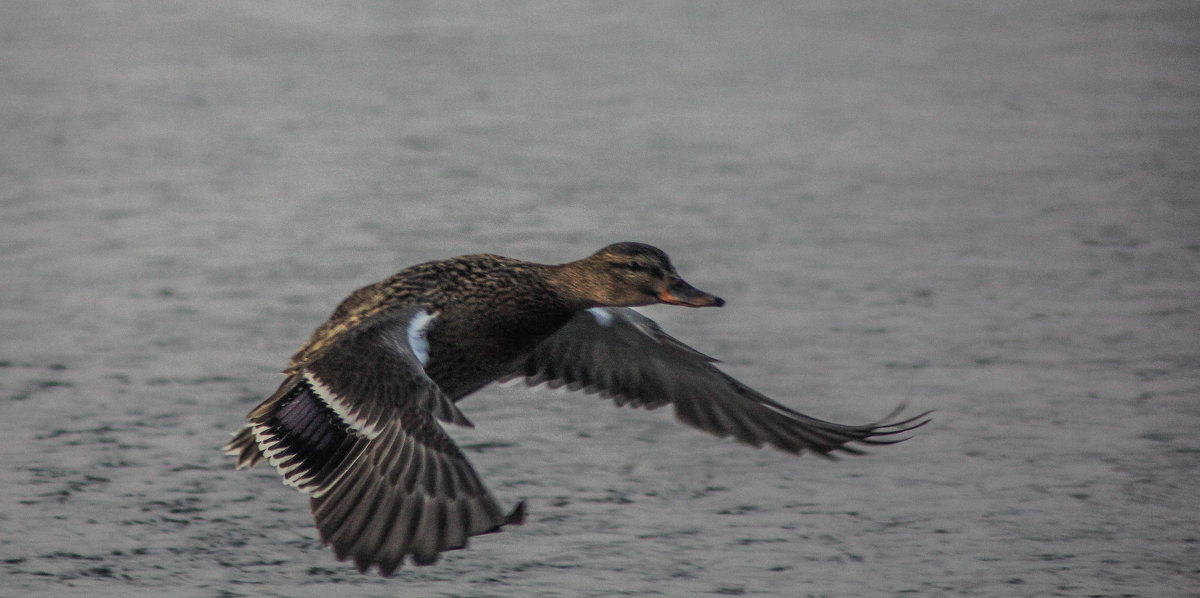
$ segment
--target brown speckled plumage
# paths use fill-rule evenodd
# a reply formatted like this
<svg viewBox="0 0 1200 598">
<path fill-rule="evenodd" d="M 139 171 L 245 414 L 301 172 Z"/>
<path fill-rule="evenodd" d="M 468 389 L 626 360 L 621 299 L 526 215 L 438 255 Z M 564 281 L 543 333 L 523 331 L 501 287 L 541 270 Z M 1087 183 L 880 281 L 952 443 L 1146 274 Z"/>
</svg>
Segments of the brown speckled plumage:
<svg viewBox="0 0 1200 598">
<path fill-rule="evenodd" d="M 678 341 L 629 307 L 660 302 L 695 307 L 724 305 L 722 300 L 684 283 L 662 251 L 646 244 L 626 242 L 608 246 L 583 260 L 557 265 L 536 264 L 486 253 L 418 264 L 350 294 L 291 359 L 283 385 L 248 416 L 249 421 L 224 448 L 244 468 L 266 459 L 283 474 L 285 482 L 311 495 L 315 524 L 339 559 L 353 559 L 362 572 L 374 565 L 388 576 L 409 556 L 416 564 L 431 564 L 441 552 L 466 546 L 468 538 L 523 521 L 524 504 L 505 514 L 439 422 L 472 425 L 454 403 L 492 381 L 517 378 L 604 394 L 620 404 L 653 408 L 671 403 L 679 420 L 719 436 L 731 436 L 754 447 L 769 444 L 789 453 L 814 452 L 831 458 L 833 452 L 862 453 L 850 444 L 892 444 L 894 435 L 926 424 L 925 414 L 897 422 L 847 426 L 805 416 L 750 389 L 714 367 L 713 360 Z"/>
<path fill-rule="evenodd" d="M 349 296 L 292 359 L 293 367 L 341 333 L 374 314 L 405 305 L 419 305 L 438 316 L 439 326 L 429 331 L 430 358 L 424 369 L 444 392 L 457 400 L 511 370 L 517 360 L 538 342 L 564 324 L 578 308 L 549 290 L 547 279 L 557 268 L 489 254 L 476 254 L 414 265 L 389 278 L 356 291 Z"/>
</svg>

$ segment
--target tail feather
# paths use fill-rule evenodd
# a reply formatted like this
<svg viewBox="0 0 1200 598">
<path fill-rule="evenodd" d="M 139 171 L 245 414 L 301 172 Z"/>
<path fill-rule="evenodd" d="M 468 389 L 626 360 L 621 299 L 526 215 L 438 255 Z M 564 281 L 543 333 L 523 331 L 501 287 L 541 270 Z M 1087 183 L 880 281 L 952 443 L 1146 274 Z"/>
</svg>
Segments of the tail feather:
<svg viewBox="0 0 1200 598">
<path fill-rule="evenodd" d="M 262 461 L 264 457 L 258 446 L 256 438 L 250 425 L 246 425 L 233 434 L 232 438 L 222 448 L 225 454 L 236 457 L 236 469 L 251 468 Z"/>
</svg>

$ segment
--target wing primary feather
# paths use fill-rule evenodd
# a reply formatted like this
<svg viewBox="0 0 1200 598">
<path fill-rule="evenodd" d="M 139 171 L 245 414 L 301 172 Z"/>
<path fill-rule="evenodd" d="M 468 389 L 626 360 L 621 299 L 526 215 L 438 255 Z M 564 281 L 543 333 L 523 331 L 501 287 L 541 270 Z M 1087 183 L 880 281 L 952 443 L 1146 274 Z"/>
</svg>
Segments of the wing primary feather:
<svg viewBox="0 0 1200 598">
<path fill-rule="evenodd" d="M 392 575 L 403 563 L 406 552 L 406 540 L 401 536 L 402 528 L 405 524 L 405 511 L 406 503 L 414 499 L 411 497 L 399 496 L 393 507 L 393 515 L 386 529 L 385 540 L 380 546 L 376 558 L 381 575 L 387 577 Z"/>
<path fill-rule="evenodd" d="M 438 513 L 441 507 L 441 502 L 427 497 L 418 525 L 418 529 L 411 548 L 414 563 L 418 565 L 428 565 L 433 563 L 437 557 L 440 540 L 437 528 Z"/>
<path fill-rule="evenodd" d="M 750 388 L 715 367 L 716 360 L 692 348 L 664 332 L 656 322 L 628 308 L 605 308 L 575 315 L 565 326 L 542 342 L 516 370 L 514 375 L 524 375 L 527 384 L 580 389 L 612 400 L 617 405 L 652 409 L 673 402 L 677 419 L 720 437 L 731 436 L 741 442 L 757 447 L 767 444 L 794 455 L 809 451 L 833 460 L 836 452 L 859 455 L 866 452 L 856 445 L 890 445 L 908 438 L 894 437 L 928 424 L 929 412 L 892 422 L 903 408 L 903 404 L 878 423 L 861 426 L 848 426 L 809 417 Z"/>
</svg>

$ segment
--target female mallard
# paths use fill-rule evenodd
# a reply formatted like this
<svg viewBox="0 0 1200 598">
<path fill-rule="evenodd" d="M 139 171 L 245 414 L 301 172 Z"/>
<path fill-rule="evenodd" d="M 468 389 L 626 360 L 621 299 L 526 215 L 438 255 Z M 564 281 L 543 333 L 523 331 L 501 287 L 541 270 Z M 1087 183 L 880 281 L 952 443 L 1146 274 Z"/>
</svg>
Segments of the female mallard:
<svg viewBox="0 0 1200 598">
<path fill-rule="evenodd" d="M 697 289 L 680 278 L 664 252 L 647 244 L 624 242 L 607 246 L 581 261 L 547 266 L 488 254 L 470 255 L 416 265 L 350 294 L 292 358 L 281 387 L 247 416 L 249 421 L 224 448 L 244 468 L 265 459 L 283 475 L 284 482 L 310 495 L 315 524 L 340 561 L 352 557 L 361 572 L 376 564 L 383 575 L 391 575 L 409 554 L 416 564 L 431 564 L 441 552 L 466 546 L 469 537 L 523 522 L 524 504 L 505 514 L 439 422 L 473 426 L 454 403 L 492 381 L 522 378 L 530 385 L 543 383 L 602 394 L 624 404 L 651 409 L 672 403 L 679 420 L 722 437 L 731 436 L 756 447 L 768 444 L 795 455 L 808 450 L 830 458 L 834 451 L 861 454 L 850 442 L 879 445 L 900 441 L 892 436 L 927 424 L 926 413 L 898 422 L 848 426 L 810 418 L 760 394 L 718 370 L 711 359 L 663 332 L 659 325 L 628 307 L 662 303 L 694 307 L 723 306 L 724 300 Z"/>
</svg>

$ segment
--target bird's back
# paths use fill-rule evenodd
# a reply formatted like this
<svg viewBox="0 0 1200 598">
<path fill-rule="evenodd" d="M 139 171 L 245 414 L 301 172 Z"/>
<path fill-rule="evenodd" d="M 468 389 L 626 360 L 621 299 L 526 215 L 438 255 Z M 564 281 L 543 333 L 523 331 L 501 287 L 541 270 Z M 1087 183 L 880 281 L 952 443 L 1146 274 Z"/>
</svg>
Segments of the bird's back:
<svg viewBox="0 0 1200 598">
<path fill-rule="evenodd" d="M 426 372 L 447 394 L 456 400 L 507 374 L 526 357 L 536 344 L 565 324 L 574 311 L 544 283 L 546 266 L 491 254 L 475 254 L 413 265 L 386 279 L 359 289 L 347 297 L 292 360 L 293 367 L 303 362 L 336 335 L 379 313 L 408 305 L 420 305 L 437 317 L 428 334 L 429 358 L 425 366 Z"/>
</svg>

